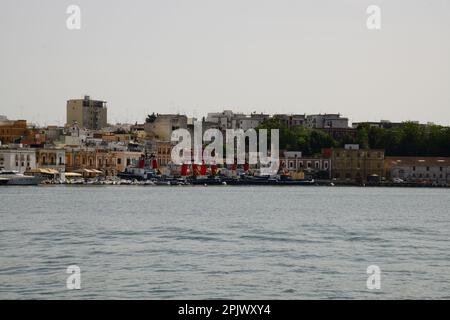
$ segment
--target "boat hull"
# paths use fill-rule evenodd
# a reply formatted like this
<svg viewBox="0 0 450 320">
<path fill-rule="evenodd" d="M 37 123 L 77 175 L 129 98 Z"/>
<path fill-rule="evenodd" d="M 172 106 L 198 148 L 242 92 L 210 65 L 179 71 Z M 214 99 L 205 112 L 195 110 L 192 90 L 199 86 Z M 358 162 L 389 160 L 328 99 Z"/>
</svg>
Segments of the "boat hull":
<svg viewBox="0 0 450 320">
<path fill-rule="evenodd" d="M 31 177 L 12 178 L 7 181 L 6 185 L 11 186 L 33 186 L 38 185 L 44 181 L 44 179 L 39 177 L 35 177 L 29 176 Z"/>
</svg>

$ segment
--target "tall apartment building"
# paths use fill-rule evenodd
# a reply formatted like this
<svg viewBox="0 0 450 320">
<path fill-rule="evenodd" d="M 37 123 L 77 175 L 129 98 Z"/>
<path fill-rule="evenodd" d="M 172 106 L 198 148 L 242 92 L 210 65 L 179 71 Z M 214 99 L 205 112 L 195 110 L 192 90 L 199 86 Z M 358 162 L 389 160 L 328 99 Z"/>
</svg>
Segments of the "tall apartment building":
<svg viewBox="0 0 450 320">
<path fill-rule="evenodd" d="M 76 122 L 79 127 L 94 130 L 98 130 L 102 128 L 107 126 L 107 109 L 105 101 L 95 100 L 91 100 L 89 96 L 85 96 L 84 99 L 75 99 L 67 101 L 67 126 L 72 126 Z"/>
</svg>

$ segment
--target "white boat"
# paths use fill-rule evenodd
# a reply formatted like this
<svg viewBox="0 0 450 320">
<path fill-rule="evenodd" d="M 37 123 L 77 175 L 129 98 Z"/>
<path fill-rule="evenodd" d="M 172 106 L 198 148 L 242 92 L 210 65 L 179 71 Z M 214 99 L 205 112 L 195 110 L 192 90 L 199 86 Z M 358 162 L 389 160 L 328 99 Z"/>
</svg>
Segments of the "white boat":
<svg viewBox="0 0 450 320">
<path fill-rule="evenodd" d="M 0 172 L 0 176 L 1 184 L 4 185 L 37 185 L 41 183 L 45 180 L 45 178 L 36 176 L 29 176 L 22 174 L 21 174 L 16 171 L 9 171 L 1 170 Z"/>
</svg>

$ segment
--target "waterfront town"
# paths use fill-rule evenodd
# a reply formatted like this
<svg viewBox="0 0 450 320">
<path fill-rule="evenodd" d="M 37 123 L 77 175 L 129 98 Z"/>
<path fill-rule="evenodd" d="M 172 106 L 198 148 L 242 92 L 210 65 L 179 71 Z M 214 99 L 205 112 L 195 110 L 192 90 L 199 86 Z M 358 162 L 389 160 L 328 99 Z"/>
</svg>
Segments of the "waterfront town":
<svg viewBox="0 0 450 320">
<path fill-rule="evenodd" d="M 415 122 L 396 123 L 388 121 L 350 123 L 349 119 L 339 114 L 266 114 L 260 113 L 244 114 L 226 110 L 208 114 L 201 119 L 190 118 L 181 114 L 156 114 L 144 115 L 142 123 L 124 124 L 109 124 L 107 102 L 86 97 L 68 100 L 66 106 L 66 123 L 64 127 L 53 125 L 42 127 L 35 126 L 22 119 L 14 120 L 0 114 L 0 184 L 134 184 L 197 184 L 206 185 L 221 184 L 327 185 L 394 186 L 427 186 L 446 187 L 450 186 L 449 128 Z M 258 165 L 240 164 L 207 166 L 203 163 L 189 165 L 177 165 L 171 162 L 171 151 L 175 144 L 171 139 L 172 132 L 177 129 L 194 130 L 194 121 L 201 121 L 203 130 L 214 128 L 223 131 L 230 129 L 280 129 L 280 164 L 277 176 L 261 177 Z M 409 143 L 417 138 L 413 129 L 439 141 L 434 145 L 422 141 L 420 147 Z"/>
</svg>

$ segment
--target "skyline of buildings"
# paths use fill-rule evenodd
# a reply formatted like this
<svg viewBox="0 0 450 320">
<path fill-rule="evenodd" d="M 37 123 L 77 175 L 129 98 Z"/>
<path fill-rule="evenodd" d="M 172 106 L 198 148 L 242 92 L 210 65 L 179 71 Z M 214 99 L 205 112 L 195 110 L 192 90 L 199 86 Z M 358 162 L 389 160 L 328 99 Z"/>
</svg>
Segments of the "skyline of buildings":
<svg viewBox="0 0 450 320">
<path fill-rule="evenodd" d="M 115 177 L 129 166 L 135 166 L 145 158 L 164 175 L 174 176 L 180 175 L 180 166 L 174 165 L 171 160 L 171 150 L 174 144 L 171 140 L 172 131 L 182 128 L 192 132 L 194 128 L 194 119 L 181 114 L 149 114 L 143 123 L 109 125 L 107 119 L 107 102 L 86 96 L 82 99 L 73 99 L 67 101 L 67 122 L 64 127 L 50 126 L 40 128 L 30 127 L 25 120 L 10 120 L 5 116 L 0 116 L 0 168 L 36 175 L 43 175 L 51 177 L 72 176 L 94 179 L 100 176 Z M 303 154 L 303 150 L 280 150 L 280 172 L 301 179 L 322 179 L 344 184 L 380 183 L 386 179 L 406 181 L 410 183 L 448 185 L 450 181 L 450 158 L 440 157 L 385 157 L 385 150 L 368 148 L 354 144 L 346 144 L 340 147 L 323 148 L 321 154 Z M 216 128 L 222 131 L 229 129 L 241 129 L 246 130 L 256 128 L 265 120 L 275 119 L 286 125 L 289 130 L 298 126 L 322 131 L 337 139 L 345 135 L 356 136 L 357 130 L 354 124 L 350 127 L 349 118 L 336 114 L 293 114 L 235 113 L 229 109 L 221 112 L 211 112 L 201 118 L 203 129 Z M 258 167 L 225 165 L 223 174 L 236 175 L 239 171 L 248 172 L 258 170 Z M 402 124 L 386 121 L 366 123 L 371 127 L 391 128 Z M 210 171 L 203 170 L 204 174 L 212 174 L 212 167 Z"/>
<path fill-rule="evenodd" d="M 215 122 L 219 123 L 219 127 L 223 128 L 224 121 L 231 121 L 244 122 L 247 124 L 242 126 L 234 125 L 243 129 L 254 127 L 263 120 L 272 117 L 277 118 L 289 127 L 293 125 L 303 125 L 310 128 L 317 128 L 324 129 L 332 127 L 337 128 L 356 128 L 359 124 L 366 123 L 372 126 L 383 128 L 389 128 L 403 122 L 410 122 L 428 124 L 435 124 L 435 122 L 414 120 L 405 118 L 399 121 L 392 121 L 387 119 L 358 121 L 351 121 L 351 117 L 343 117 L 341 113 L 330 113 L 326 112 L 312 113 L 304 113 L 300 112 L 292 113 L 270 113 L 255 111 L 247 114 L 241 111 L 236 111 L 237 108 L 231 108 L 225 107 L 220 111 L 209 111 L 204 114 L 194 115 L 187 112 L 165 113 L 156 113 L 160 115 L 168 114 L 179 115 L 184 115 L 188 119 L 200 119 L 205 118 L 207 122 Z M 43 124 L 31 122 L 27 120 L 28 126 L 42 127 L 51 126 L 69 126 L 76 122 L 81 127 L 96 130 L 115 124 L 125 124 L 142 123 L 147 115 L 144 111 L 140 120 L 132 121 L 116 121 L 108 122 L 109 113 L 108 112 L 109 107 L 106 101 L 98 99 L 93 99 L 87 94 L 82 98 L 74 98 L 66 101 L 66 120 L 62 124 L 60 121 L 48 122 Z M 0 113 L 0 123 L 10 121 L 22 121 L 27 119 L 18 117 L 16 120 L 10 120 L 8 115 Z M 443 126 L 450 126 L 450 124 L 436 124 Z M 146 112 L 149 114 L 153 112 Z"/>
</svg>

